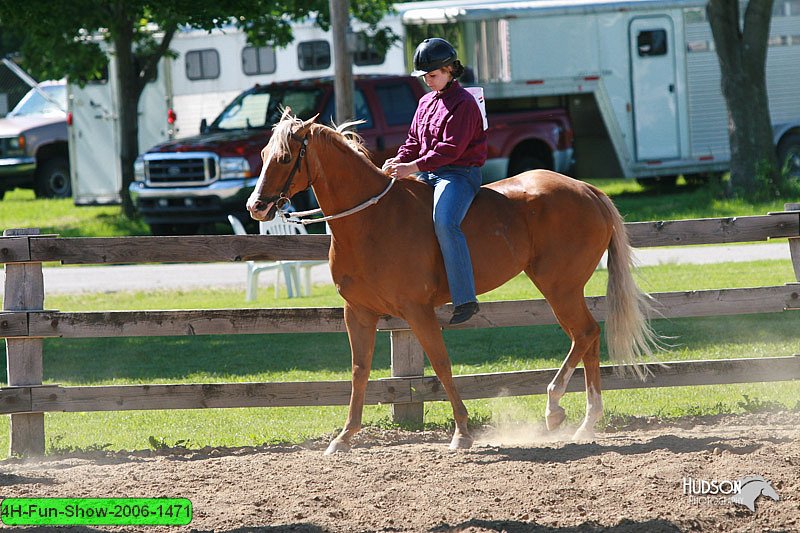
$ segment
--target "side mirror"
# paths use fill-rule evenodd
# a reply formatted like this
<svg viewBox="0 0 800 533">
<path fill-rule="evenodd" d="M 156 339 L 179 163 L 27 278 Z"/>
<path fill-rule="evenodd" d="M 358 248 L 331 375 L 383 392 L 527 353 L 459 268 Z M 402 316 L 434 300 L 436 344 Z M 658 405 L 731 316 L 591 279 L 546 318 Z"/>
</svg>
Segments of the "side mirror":
<svg viewBox="0 0 800 533">
<path fill-rule="evenodd" d="M 203 118 L 201 121 L 200 126 L 200 133 L 207 133 L 209 128 L 208 127 L 207 119 Z"/>
</svg>

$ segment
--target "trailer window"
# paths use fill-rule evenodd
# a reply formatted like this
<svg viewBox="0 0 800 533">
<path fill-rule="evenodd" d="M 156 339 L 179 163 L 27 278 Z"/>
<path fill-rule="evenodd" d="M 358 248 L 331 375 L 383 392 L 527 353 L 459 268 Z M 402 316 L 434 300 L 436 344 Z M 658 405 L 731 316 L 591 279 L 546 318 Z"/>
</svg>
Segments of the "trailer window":
<svg viewBox="0 0 800 533">
<path fill-rule="evenodd" d="M 248 76 L 270 74 L 276 72 L 276 57 L 275 50 L 271 47 L 256 47 L 248 46 L 243 49 L 241 55 L 243 72 Z"/>
<path fill-rule="evenodd" d="M 650 56 L 661 56 L 667 54 L 667 34 L 665 29 L 655 29 L 653 30 L 645 30 L 638 33 L 637 40 L 638 55 L 641 57 Z"/>
<path fill-rule="evenodd" d="M 410 86 L 406 83 L 394 84 L 380 85 L 375 88 L 387 125 L 388 126 L 410 125 L 412 121 L 417 105 L 417 100 Z"/>
<path fill-rule="evenodd" d="M 385 60 L 385 53 L 378 49 L 364 32 L 359 32 L 355 34 L 356 38 L 356 49 L 353 56 L 354 64 L 358 66 L 376 65 L 383 64 Z"/>
<path fill-rule="evenodd" d="M 186 71 L 187 79 L 193 80 L 215 79 L 220 77 L 220 66 L 219 53 L 214 49 L 190 50 L 185 55 Z"/>
<path fill-rule="evenodd" d="M 304 71 L 315 70 L 322 70 L 331 66 L 331 57 L 330 44 L 324 40 L 315 40 L 302 42 L 298 44 L 298 60 L 299 68 Z"/>
</svg>

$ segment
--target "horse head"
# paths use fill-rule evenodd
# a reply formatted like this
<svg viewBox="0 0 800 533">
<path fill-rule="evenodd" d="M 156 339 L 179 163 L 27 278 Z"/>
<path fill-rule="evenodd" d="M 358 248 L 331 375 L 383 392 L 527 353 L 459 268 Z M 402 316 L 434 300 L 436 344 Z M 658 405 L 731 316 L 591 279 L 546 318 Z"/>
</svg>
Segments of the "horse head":
<svg viewBox="0 0 800 533">
<path fill-rule="evenodd" d="M 274 125 L 271 139 L 261 152 L 262 166 L 258 181 L 246 205 L 252 218 L 260 221 L 271 220 L 279 209 L 286 205 L 292 196 L 311 187 L 311 176 L 307 162 L 303 165 L 308 146 L 310 129 L 318 117 L 318 114 L 306 121 L 293 115 L 287 106 L 278 122 Z"/>
</svg>

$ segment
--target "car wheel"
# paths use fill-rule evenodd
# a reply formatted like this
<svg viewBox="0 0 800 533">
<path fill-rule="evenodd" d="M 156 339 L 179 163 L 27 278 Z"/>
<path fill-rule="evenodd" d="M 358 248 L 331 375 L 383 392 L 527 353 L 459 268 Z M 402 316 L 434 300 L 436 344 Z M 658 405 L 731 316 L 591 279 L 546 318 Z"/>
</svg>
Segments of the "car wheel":
<svg viewBox="0 0 800 533">
<path fill-rule="evenodd" d="M 66 158 L 61 157 L 57 157 L 43 161 L 37 170 L 36 177 L 36 187 L 35 192 L 37 197 L 42 198 L 67 198 L 72 196 L 69 164 Z"/>
<path fill-rule="evenodd" d="M 778 161 L 785 176 L 792 179 L 800 180 L 800 133 L 794 133 L 789 135 L 780 142 L 778 149 Z"/>
</svg>

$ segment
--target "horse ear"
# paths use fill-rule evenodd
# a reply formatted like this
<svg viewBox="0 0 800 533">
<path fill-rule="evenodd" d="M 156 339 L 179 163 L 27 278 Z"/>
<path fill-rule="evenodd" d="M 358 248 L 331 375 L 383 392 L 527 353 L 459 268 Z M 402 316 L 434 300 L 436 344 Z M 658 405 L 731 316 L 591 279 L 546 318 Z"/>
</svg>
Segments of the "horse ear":
<svg viewBox="0 0 800 533">
<path fill-rule="evenodd" d="M 308 120 L 304 121 L 303 126 L 304 129 L 309 127 L 316 122 L 320 115 L 319 112 L 312 117 Z"/>
</svg>

